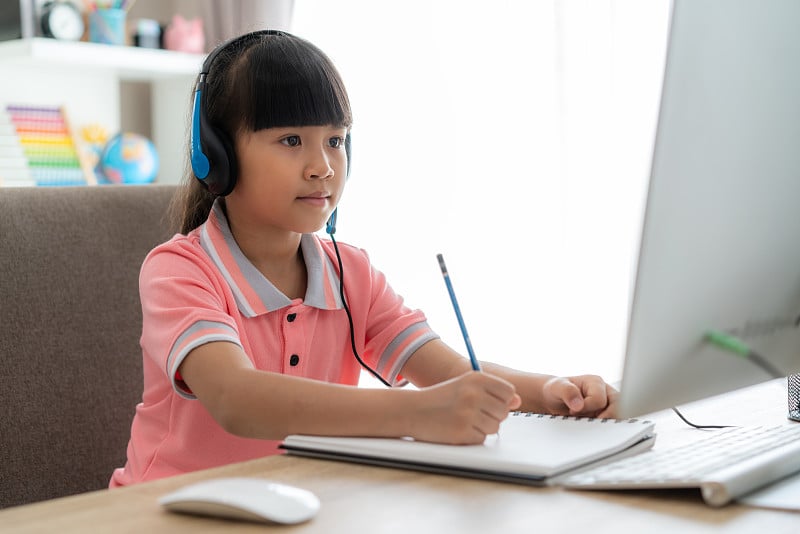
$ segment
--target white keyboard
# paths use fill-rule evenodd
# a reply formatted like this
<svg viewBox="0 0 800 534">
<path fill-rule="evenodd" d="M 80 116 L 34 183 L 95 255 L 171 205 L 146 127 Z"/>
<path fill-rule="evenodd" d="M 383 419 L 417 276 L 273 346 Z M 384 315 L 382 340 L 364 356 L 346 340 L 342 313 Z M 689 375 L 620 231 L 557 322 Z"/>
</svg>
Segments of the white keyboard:
<svg viewBox="0 0 800 534">
<path fill-rule="evenodd" d="M 736 498 L 800 470 L 800 423 L 789 423 L 777 426 L 751 426 L 700 432 L 708 435 L 690 443 L 670 448 L 657 448 L 637 455 L 586 469 L 566 476 L 558 484 L 575 489 L 620 489 L 699 488 L 706 503 L 712 506 L 722 506 Z"/>
</svg>

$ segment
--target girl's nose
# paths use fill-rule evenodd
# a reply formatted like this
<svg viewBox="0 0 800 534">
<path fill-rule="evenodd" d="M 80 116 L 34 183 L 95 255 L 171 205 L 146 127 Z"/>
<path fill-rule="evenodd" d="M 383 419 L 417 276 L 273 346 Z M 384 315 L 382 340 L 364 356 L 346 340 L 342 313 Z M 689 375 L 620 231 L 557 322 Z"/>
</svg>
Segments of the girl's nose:
<svg viewBox="0 0 800 534">
<path fill-rule="evenodd" d="M 322 151 L 313 156 L 306 169 L 306 178 L 311 180 L 318 179 L 328 179 L 333 177 L 334 171 L 330 163 L 328 156 Z"/>
</svg>

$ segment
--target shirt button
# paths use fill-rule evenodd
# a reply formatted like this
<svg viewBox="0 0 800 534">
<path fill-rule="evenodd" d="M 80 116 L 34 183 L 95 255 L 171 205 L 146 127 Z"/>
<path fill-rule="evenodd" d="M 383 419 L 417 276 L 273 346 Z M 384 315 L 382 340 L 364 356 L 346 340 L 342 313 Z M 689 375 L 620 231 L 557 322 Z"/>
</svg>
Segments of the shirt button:
<svg viewBox="0 0 800 534">
<path fill-rule="evenodd" d="M 290 362 L 289 362 L 291 366 L 296 366 L 299 362 L 299 357 L 297 354 L 293 354 L 290 358 Z"/>
<path fill-rule="evenodd" d="M 287 321 L 289 322 L 293 322 L 296 318 L 297 313 L 292 313 L 287 315 Z"/>
</svg>

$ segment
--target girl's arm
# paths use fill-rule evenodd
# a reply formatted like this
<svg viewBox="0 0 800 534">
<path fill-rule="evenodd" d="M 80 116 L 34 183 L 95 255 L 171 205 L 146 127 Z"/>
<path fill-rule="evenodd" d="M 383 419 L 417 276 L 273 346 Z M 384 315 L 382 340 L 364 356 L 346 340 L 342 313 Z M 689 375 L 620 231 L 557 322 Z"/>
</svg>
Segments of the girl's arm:
<svg viewBox="0 0 800 534">
<path fill-rule="evenodd" d="M 482 371 L 501 378 L 513 385 L 522 401 L 518 409 L 531 412 L 596 417 L 614 417 L 618 393 L 598 376 L 588 375 L 569 377 L 562 377 L 524 372 L 488 362 L 481 362 Z M 444 381 L 471 371 L 471 366 L 469 361 L 440 340 L 433 340 L 420 347 L 409 359 L 402 370 L 403 376 L 417 386 L 423 387 Z"/>
<path fill-rule="evenodd" d="M 184 382 L 220 425 L 228 432 L 244 437 L 280 440 L 291 434 L 391 437 L 411 436 L 418 440 L 456 444 L 482 443 L 486 435 L 496 433 L 500 423 L 519 403 L 511 383 L 486 373 L 462 374 L 418 390 L 357 388 L 256 370 L 239 346 L 227 342 L 212 342 L 196 348 L 187 355 L 179 369 Z"/>
</svg>

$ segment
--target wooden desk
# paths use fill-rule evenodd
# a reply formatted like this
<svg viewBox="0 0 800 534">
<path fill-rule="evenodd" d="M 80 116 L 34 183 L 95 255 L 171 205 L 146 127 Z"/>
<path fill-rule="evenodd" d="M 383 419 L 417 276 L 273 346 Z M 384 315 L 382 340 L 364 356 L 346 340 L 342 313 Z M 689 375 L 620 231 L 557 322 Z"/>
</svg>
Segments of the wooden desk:
<svg viewBox="0 0 800 534">
<path fill-rule="evenodd" d="M 177 515 L 163 511 L 156 502 L 160 496 L 188 483 L 221 476 L 258 476 L 303 487 L 315 492 L 323 502 L 319 515 L 309 522 L 294 527 L 268 526 L 270 532 L 317 533 L 381 533 L 385 532 L 446 533 L 586 532 L 591 534 L 630 532 L 743 532 L 797 533 L 800 520 L 798 513 L 750 508 L 735 504 L 716 510 L 705 505 L 697 491 L 626 492 L 570 491 L 557 488 L 540 488 L 289 456 L 276 456 L 108 491 L 93 492 L 0 511 L 0 532 L 148 532 L 264 532 L 263 525 Z M 683 407 L 686 416 L 698 423 L 723 423 L 786 422 L 786 381 L 773 381 L 729 395 Z M 656 447 L 691 438 L 696 431 L 685 426 L 670 410 L 653 415 L 658 435 Z"/>
</svg>

